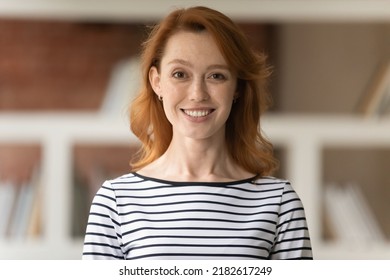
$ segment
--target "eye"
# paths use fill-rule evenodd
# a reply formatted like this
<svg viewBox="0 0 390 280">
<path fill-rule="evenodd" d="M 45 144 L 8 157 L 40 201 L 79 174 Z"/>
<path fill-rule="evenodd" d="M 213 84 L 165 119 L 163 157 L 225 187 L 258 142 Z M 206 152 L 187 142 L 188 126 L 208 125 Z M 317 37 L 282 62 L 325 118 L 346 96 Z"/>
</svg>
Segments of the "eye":
<svg viewBox="0 0 390 280">
<path fill-rule="evenodd" d="M 178 79 L 182 79 L 186 77 L 186 74 L 182 71 L 177 71 L 172 74 L 173 77 Z"/>
<path fill-rule="evenodd" d="M 223 74 L 219 73 L 214 73 L 209 76 L 211 79 L 218 80 L 225 80 L 226 78 L 227 77 Z"/>
</svg>

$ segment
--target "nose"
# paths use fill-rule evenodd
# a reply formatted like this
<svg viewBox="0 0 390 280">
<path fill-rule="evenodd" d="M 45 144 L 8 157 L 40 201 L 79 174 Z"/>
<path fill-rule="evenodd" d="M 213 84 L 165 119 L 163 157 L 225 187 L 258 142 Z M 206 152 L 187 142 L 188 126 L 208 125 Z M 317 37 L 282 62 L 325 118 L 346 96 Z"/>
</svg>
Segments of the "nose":
<svg viewBox="0 0 390 280">
<path fill-rule="evenodd" d="M 204 80 L 200 78 L 198 79 L 194 79 L 191 85 L 189 95 L 189 99 L 192 101 L 199 102 L 204 101 L 209 99 L 209 96 L 206 84 Z"/>
</svg>

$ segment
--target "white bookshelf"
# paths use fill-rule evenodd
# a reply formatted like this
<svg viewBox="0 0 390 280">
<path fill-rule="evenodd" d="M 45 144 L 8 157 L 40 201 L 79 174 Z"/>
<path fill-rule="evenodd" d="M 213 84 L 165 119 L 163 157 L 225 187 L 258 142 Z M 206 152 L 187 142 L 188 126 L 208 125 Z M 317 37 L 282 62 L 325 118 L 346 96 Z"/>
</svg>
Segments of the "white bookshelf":
<svg viewBox="0 0 390 280">
<path fill-rule="evenodd" d="M 42 210 L 43 228 L 42 239 L 35 241 L 31 239 L 27 242 L 9 239 L 0 241 L 1 248 L 0 259 L 7 258 L 38 258 L 49 259 L 53 257 L 66 258 L 80 258 L 80 242 L 75 242 L 71 237 L 71 221 L 72 177 L 72 149 L 74 144 L 128 144 L 135 140 L 129 132 L 124 120 L 108 118 L 104 118 L 100 115 L 92 113 L 73 113 L 67 114 L 45 113 L 22 113 L 20 114 L 0 114 L 0 129 L 1 133 L 0 144 L 18 144 L 22 145 L 31 142 L 40 144 L 42 152 L 41 172 L 43 191 L 43 201 Z"/>
<path fill-rule="evenodd" d="M 338 148 L 348 148 L 369 149 L 373 148 L 390 149 L 390 117 L 379 119 L 369 119 L 350 115 L 338 116 L 320 115 L 316 116 L 310 115 L 274 115 L 265 119 L 263 126 L 265 132 L 276 146 L 282 146 L 287 153 L 285 165 L 286 175 L 302 198 L 305 207 L 312 239 L 314 252 L 317 259 L 388 259 L 390 255 L 390 240 L 384 244 L 374 240 L 368 244 L 356 244 L 334 241 L 325 242 L 322 237 L 324 228 L 323 217 L 324 184 L 323 179 L 323 149 L 331 147 Z M 380 214 L 387 216 L 387 212 Z"/>
<path fill-rule="evenodd" d="M 42 173 L 44 185 L 43 224 L 43 236 L 38 240 L 0 240 L 0 259 L 81 259 L 82 239 L 72 239 L 70 232 L 71 222 L 72 150 L 72 144 L 128 144 L 136 141 L 124 119 L 106 118 L 96 113 L 71 113 L 67 114 L 47 113 L 5 114 L 0 115 L 0 144 L 33 142 L 42 144 Z M 368 246 L 359 247 L 336 243 L 324 243 L 321 237 L 322 225 L 321 215 L 322 211 L 321 183 L 321 149 L 325 146 L 385 147 L 390 149 L 390 118 L 379 120 L 348 116 L 321 116 L 267 115 L 263 122 L 263 130 L 275 145 L 284 147 L 287 153 L 286 172 L 294 187 L 300 195 L 305 206 L 316 259 L 390 259 L 390 242 L 384 244 L 374 242 Z"/>
</svg>

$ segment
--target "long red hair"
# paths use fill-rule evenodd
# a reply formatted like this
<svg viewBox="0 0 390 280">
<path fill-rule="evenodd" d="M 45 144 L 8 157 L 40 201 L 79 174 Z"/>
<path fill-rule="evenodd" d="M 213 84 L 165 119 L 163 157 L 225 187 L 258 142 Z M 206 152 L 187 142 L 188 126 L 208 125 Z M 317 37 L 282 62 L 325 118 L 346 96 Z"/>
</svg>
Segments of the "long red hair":
<svg viewBox="0 0 390 280">
<path fill-rule="evenodd" d="M 267 83 L 270 73 L 265 56 L 254 51 L 242 31 L 230 18 L 215 10 L 204 7 L 193 7 L 186 9 L 178 9 L 172 12 L 151 30 L 148 39 L 144 42 L 141 59 L 142 63 L 142 81 L 139 94 L 132 103 L 130 109 L 130 123 L 132 131 L 140 139 L 142 146 L 140 152 L 131 167 L 134 171 L 138 170 L 157 159 L 167 150 L 172 138 L 172 127 L 165 115 L 162 105 L 149 82 L 149 71 L 152 66 L 159 68 L 166 44 L 172 35 L 181 30 L 196 32 L 207 31 L 212 35 L 231 69 L 237 73 L 238 97 L 232 108 L 231 113 L 226 124 L 226 143 L 231 157 L 246 170 L 259 176 L 269 175 L 277 168 L 277 161 L 273 154 L 273 146 L 263 135 L 260 125 L 260 117 L 268 107 L 270 103 L 269 95 L 267 89 Z"/>
</svg>

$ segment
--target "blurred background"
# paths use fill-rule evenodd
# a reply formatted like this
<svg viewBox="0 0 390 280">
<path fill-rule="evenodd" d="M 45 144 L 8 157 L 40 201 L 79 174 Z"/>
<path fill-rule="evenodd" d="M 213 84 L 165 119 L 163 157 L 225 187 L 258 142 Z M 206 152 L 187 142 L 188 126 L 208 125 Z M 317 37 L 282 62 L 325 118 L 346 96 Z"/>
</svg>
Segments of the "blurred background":
<svg viewBox="0 0 390 280">
<path fill-rule="evenodd" d="M 266 53 L 273 70 L 271 85 L 274 104 L 264 118 L 262 129 L 274 144 L 281 166 L 275 176 L 289 179 L 301 197 L 305 206 L 312 238 L 315 259 L 390 259 L 390 106 L 390 1 L 351 0 L 195 1 L 56 0 L 0 1 L 0 259 L 80 259 L 89 208 L 93 196 L 104 180 L 129 172 L 129 162 L 138 145 L 128 128 L 127 107 L 138 88 L 140 44 L 147 36 L 147 29 L 175 7 L 205 5 L 224 12 L 239 24 L 257 50 Z"/>
</svg>

